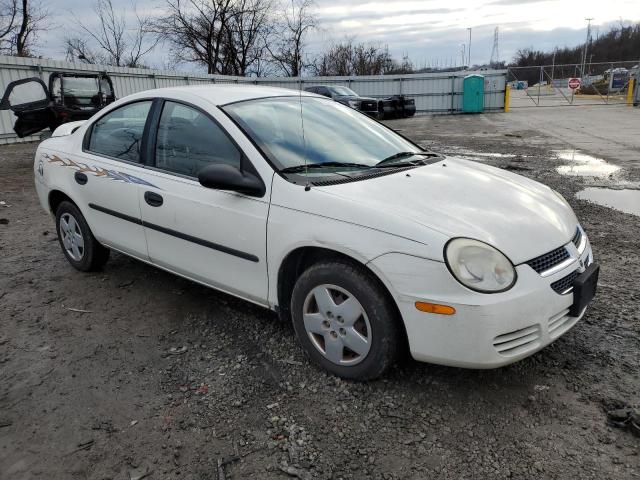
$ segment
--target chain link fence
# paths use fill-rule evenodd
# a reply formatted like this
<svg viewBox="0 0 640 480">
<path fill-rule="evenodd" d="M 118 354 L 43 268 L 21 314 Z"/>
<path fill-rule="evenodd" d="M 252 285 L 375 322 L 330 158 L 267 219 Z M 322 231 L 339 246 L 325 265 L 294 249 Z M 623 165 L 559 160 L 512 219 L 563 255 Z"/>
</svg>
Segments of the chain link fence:
<svg viewBox="0 0 640 480">
<path fill-rule="evenodd" d="M 545 65 L 508 68 L 507 81 L 511 89 L 510 108 L 597 105 L 620 105 L 638 102 L 638 62 L 625 61 L 623 62 L 606 62 L 578 64 Z"/>
</svg>

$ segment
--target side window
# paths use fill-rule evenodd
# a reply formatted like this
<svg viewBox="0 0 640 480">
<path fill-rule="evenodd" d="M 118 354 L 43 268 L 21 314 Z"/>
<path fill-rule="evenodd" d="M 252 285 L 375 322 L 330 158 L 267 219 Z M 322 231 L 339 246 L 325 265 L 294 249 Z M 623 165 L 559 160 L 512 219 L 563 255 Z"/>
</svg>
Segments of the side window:
<svg viewBox="0 0 640 480">
<path fill-rule="evenodd" d="M 153 101 L 143 101 L 126 105 L 111 112 L 99 119 L 92 127 L 88 150 L 94 153 L 101 154 L 132 162 L 141 162 L 140 150 L 144 127 L 151 105 Z"/>
<path fill-rule="evenodd" d="M 210 163 L 222 163 L 240 167 L 241 153 L 218 125 L 203 113 L 193 108 L 177 103 L 165 101 L 158 128 L 156 145 L 155 166 L 164 170 L 190 176 L 196 176 L 201 169 Z"/>
</svg>

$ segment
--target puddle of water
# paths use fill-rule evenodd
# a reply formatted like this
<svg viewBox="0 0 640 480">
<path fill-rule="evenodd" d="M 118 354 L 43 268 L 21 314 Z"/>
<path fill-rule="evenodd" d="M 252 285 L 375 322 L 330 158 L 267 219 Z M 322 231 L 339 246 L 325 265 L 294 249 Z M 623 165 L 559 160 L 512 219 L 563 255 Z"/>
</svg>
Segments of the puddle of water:
<svg viewBox="0 0 640 480">
<path fill-rule="evenodd" d="M 609 163 L 602 159 L 587 154 L 581 153 L 575 150 L 559 150 L 554 152 L 559 159 L 569 162 L 570 164 L 557 167 L 557 172 L 563 175 L 580 176 L 606 177 L 620 170 L 620 167 Z"/>
<path fill-rule="evenodd" d="M 581 191 L 576 194 L 577 198 L 618 210 L 623 212 L 640 216 L 640 190 L 623 189 L 617 190 L 604 188 L 590 187 Z"/>
<path fill-rule="evenodd" d="M 522 155 L 500 153 L 496 152 L 479 152 L 460 147 L 450 147 L 441 151 L 446 155 L 453 156 L 465 159 L 480 162 L 486 162 L 492 159 L 510 159 L 518 157 L 526 157 Z"/>
</svg>

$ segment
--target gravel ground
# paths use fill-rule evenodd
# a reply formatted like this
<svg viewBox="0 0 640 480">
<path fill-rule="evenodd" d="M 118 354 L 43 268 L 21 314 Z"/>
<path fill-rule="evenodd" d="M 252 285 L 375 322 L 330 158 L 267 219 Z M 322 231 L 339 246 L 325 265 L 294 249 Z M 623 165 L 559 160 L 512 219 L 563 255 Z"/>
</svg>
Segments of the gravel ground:
<svg viewBox="0 0 640 480">
<path fill-rule="evenodd" d="M 0 207 L 0 479 L 109 479 L 350 478 L 399 479 L 522 478 L 638 479 L 640 475 L 640 438 L 607 422 L 608 410 L 639 406 L 640 218 L 573 198 L 584 185 L 638 184 L 640 169 L 631 163 L 614 177 L 602 179 L 562 177 L 553 168 L 561 164 L 551 151 L 567 147 L 560 140 L 515 127 L 506 115 L 423 117 L 389 123 L 404 134 L 441 152 L 461 154 L 538 179 L 565 194 L 589 234 L 597 261 L 602 265 L 599 294 L 581 323 L 540 353 L 509 367 L 484 372 L 421 364 L 407 358 L 377 382 L 355 384 L 328 375 L 309 364 L 296 344 L 291 326 L 278 321 L 272 313 L 114 253 L 103 271 L 85 275 L 71 269 L 60 251 L 53 223 L 36 202 L 32 173 L 33 143 L 0 148 Z"/>
</svg>

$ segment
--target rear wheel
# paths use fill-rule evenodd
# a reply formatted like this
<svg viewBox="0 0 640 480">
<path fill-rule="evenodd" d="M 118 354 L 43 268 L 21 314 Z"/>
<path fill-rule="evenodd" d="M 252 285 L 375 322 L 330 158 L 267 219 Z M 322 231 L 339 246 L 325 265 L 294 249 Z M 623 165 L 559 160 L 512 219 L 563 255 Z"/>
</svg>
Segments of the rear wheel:
<svg viewBox="0 0 640 480">
<path fill-rule="evenodd" d="M 109 249 L 101 245 L 94 237 L 84 217 L 76 205 L 68 201 L 62 201 L 58 207 L 56 213 L 56 226 L 60 245 L 66 258 L 73 267 L 81 271 L 90 271 L 98 269 L 106 263 L 109 257 Z"/>
<path fill-rule="evenodd" d="M 314 264 L 300 276 L 293 290 L 291 306 L 294 327 L 297 337 L 310 358 L 321 367 L 341 377 L 358 380 L 368 380 L 378 377 L 396 360 L 401 342 L 399 324 L 396 311 L 383 287 L 372 275 L 356 265 L 339 261 Z"/>
</svg>

